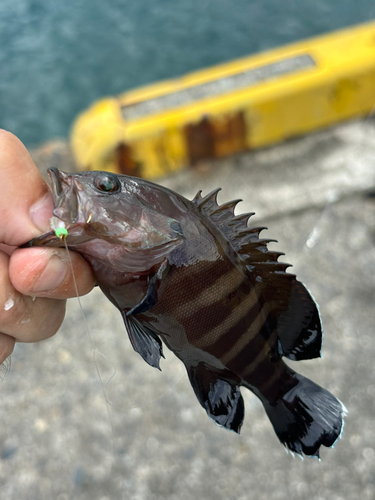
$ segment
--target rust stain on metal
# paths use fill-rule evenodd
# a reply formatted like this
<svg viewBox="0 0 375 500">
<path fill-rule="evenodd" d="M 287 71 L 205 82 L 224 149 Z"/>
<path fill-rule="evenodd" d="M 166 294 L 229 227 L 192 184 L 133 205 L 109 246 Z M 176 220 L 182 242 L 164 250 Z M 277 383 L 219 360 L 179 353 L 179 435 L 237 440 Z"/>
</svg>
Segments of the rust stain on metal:
<svg viewBox="0 0 375 500">
<path fill-rule="evenodd" d="M 195 124 L 187 124 L 185 128 L 185 134 L 189 161 L 192 165 L 201 160 L 207 159 L 211 159 L 215 157 L 215 148 L 214 129 L 210 119 L 206 116 L 199 122 Z"/>
<path fill-rule="evenodd" d="M 120 143 L 117 147 L 116 152 L 117 165 L 119 173 L 126 175 L 140 176 L 139 167 L 132 157 L 132 152 L 131 147 L 124 143 Z"/>
<path fill-rule="evenodd" d="M 246 149 L 246 127 L 244 113 L 241 111 L 238 113 L 215 120 L 213 124 L 214 125 L 215 145 L 215 157 L 222 157 L 242 151 Z"/>
<path fill-rule="evenodd" d="M 246 125 L 243 111 L 239 111 L 238 113 L 219 117 L 210 117 L 206 116 L 199 122 L 195 124 L 189 124 L 185 126 L 185 133 L 189 162 L 194 165 L 198 161 L 222 157 L 242 151 L 247 148 L 246 141 Z"/>
</svg>

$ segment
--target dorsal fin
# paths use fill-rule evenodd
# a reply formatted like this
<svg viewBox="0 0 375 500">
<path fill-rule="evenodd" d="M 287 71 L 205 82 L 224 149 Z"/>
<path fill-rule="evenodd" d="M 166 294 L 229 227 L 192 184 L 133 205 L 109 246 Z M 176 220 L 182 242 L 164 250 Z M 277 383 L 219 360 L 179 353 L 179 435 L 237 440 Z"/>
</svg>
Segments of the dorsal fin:
<svg viewBox="0 0 375 500">
<path fill-rule="evenodd" d="M 260 239 L 259 235 L 262 230 L 267 229 L 266 227 L 248 227 L 248 221 L 254 213 L 252 212 L 239 215 L 234 214 L 235 207 L 242 200 L 238 199 L 219 205 L 217 201 L 217 195 L 221 189 L 217 188 L 202 198 L 201 191 L 197 193 L 192 202 L 205 216 L 209 218 L 222 233 L 229 242 L 245 265 L 253 268 L 258 265 L 262 265 L 262 271 L 277 272 L 285 273 L 285 269 L 291 264 L 278 263 L 278 257 L 285 254 L 281 252 L 275 252 L 268 250 L 267 245 L 270 242 L 275 242 L 278 240 L 268 239 Z M 272 268 L 267 269 L 267 264 L 272 263 Z"/>
<path fill-rule="evenodd" d="M 285 271 L 291 265 L 277 260 L 284 253 L 269 250 L 267 244 L 276 240 L 259 238 L 260 233 L 267 227 L 248 227 L 248 220 L 254 213 L 234 215 L 234 210 L 239 200 L 235 200 L 221 205 L 217 204 L 217 195 L 220 189 L 216 189 L 204 197 L 198 192 L 192 202 L 195 207 L 217 227 L 234 250 L 253 284 L 261 287 L 263 299 L 273 304 L 269 314 L 274 318 L 279 340 L 279 350 L 281 354 L 292 359 L 307 359 L 319 356 L 322 339 L 319 313 L 313 299 L 302 283 L 296 280 L 295 275 Z"/>
</svg>

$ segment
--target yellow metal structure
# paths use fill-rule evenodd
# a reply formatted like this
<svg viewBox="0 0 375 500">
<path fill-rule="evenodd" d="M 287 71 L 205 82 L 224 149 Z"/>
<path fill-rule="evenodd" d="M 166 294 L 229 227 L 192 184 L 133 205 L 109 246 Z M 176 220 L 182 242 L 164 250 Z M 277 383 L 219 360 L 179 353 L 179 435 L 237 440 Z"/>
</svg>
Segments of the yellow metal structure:
<svg viewBox="0 0 375 500">
<path fill-rule="evenodd" d="M 80 115 L 73 126 L 71 140 L 73 150 L 79 169 L 106 170 L 149 178 L 155 178 L 206 159 L 222 157 L 248 149 L 258 148 L 309 132 L 349 118 L 370 114 L 375 103 L 375 22 L 339 31 L 191 73 L 179 78 L 165 81 L 129 91 L 119 96 L 102 99 Z"/>
</svg>

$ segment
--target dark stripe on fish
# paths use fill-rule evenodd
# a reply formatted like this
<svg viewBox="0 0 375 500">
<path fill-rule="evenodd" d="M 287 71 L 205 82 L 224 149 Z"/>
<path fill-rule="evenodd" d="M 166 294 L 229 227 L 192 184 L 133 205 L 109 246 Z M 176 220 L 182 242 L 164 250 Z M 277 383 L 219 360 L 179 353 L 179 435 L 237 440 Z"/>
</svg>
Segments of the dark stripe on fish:
<svg viewBox="0 0 375 500">
<path fill-rule="evenodd" d="M 241 319 L 245 318 L 250 312 L 254 306 L 257 306 L 258 300 L 257 292 L 260 287 L 255 286 L 250 290 L 248 294 L 227 317 L 224 321 L 204 334 L 194 342 L 195 347 L 209 350 L 210 346 L 218 342 L 220 338 L 223 338 L 228 330 L 236 326 Z"/>
<path fill-rule="evenodd" d="M 237 291 L 240 285 L 247 281 L 246 280 L 245 276 L 235 268 L 232 267 L 229 272 L 221 275 L 216 275 L 214 282 L 210 286 L 205 279 L 204 287 L 201 292 L 190 300 L 177 307 L 174 308 L 173 313 L 178 320 L 182 322 L 187 322 L 191 319 L 196 318 L 197 314 L 200 315 L 204 314 L 204 310 L 213 306 L 217 306 L 217 311 L 213 311 L 217 313 L 224 304 L 228 295 Z M 211 326 L 212 324 L 212 317 L 211 319 Z"/>
<path fill-rule="evenodd" d="M 171 272 L 169 279 L 169 292 L 165 297 L 167 304 L 166 308 L 169 314 L 175 315 L 175 311 L 183 315 L 186 307 L 197 295 L 214 285 L 220 277 L 227 274 L 233 270 L 233 267 L 229 260 L 221 260 L 210 263 L 204 262 L 199 262 L 189 267 L 182 266 Z M 162 283 L 161 288 L 166 284 Z M 183 287 L 180 286 L 182 281 Z"/>
<path fill-rule="evenodd" d="M 230 348 L 220 359 L 223 364 L 226 365 L 237 358 L 244 350 L 253 352 L 253 349 L 255 341 L 259 344 L 259 332 L 263 329 L 264 325 L 267 320 L 269 312 L 269 308 L 268 303 L 265 303 L 261 309 L 258 309 L 258 313 L 246 331 L 235 342 Z M 237 369 L 241 369 L 241 367 L 237 365 Z"/>
<path fill-rule="evenodd" d="M 277 403 L 289 389 L 295 386 L 298 381 L 291 374 L 294 372 L 281 360 L 276 363 L 271 363 L 268 359 L 264 359 L 259 363 L 257 365 L 257 370 L 252 376 L 248 376 L 245 380 L 250 386 L 256 387 L 259 392 L 271 405 Z"/>
<path fill-rule="evenodd" d="M 251 323 L 255 320 L 259 314 L 259 308 L 261 307 L 258 299 L 256 302 L 248 312 L 240 317 L 238 322 L 230 328 L 225 331 L 216 341 L 207 348 L 210 353 L 222 360 L 225 355 L 235 342 L 236 343 L 246 337 L 247 342 L 252 341 L 247 335 L 247 330 L 251 327 Z"/>
<path fill-rule="evenodd" d="M 268 365 L 275 365 L 269 358 L 275 358 L 275 362 L 279 356 L 277 352 L 274 352 L 277 344 L 277 332 L 275 328 L 269 335 L 269 338 L 265 339 L 263 336 L 259 336 L 255 339 L 251 348 L 245 350 L 241 353 L 230 363 L 228 365 L 236 366 L 239 371 L 240 376 L 245 380 L 249 381 L 253 376 L 254 372 L 261 376 L 261 385 L 266 382 L 265 378 L 267 374 L 262 370 L 261 366 L 264 362 Z M 272 371 L 273 374 L 274 367 Z"/>
</svg>

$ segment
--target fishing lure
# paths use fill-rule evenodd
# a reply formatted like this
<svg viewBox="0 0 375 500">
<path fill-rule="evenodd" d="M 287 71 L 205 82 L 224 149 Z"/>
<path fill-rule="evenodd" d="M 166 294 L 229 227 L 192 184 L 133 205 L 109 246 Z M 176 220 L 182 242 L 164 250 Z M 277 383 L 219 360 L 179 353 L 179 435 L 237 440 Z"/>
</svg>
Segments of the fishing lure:
<svg viewBox="0 0 375 500">
<path fill-rule="evenodd" d="M 91 265 L 98 284 L 106 296 L 120 310 L 133 348 L 152 366 L 159 368 L 160 359 L 163 355 L 163 342 L 183 362 L 198 400 L 209 416 L 222 427 L 239 432 L 244 418 L 244 405 L 240 390 L 241 386 L 248 388 L 260 399 L 280 441 L 293 452 L 318 457 L 320 445 L 332 446 L 341 434 L 345 409 L 341 402 L 326 390 L 289 368 L 283 361 L 283 357 L 294 360 L 310 359 L 320 356 L 322 341 L 321 321 L 315 301 L 302 283 L 285 270 L 290 266 L 277 260 L 282 253 L 267 250 L 269 240 L 258 237 L 263 227 L 247 227 L 251 214 L 234 215 L 234 209 L 240 199 L 218 206 L 217 189 L 203 198 L 200 191 L 191 201 L 168 189 L 142 179 L 102 172 L 83 172 L 71 175 L 53 168 L 48 171 L 51 176 L 56 217 L 64 223 L 64 238 L 69 248 L 81 254 Z M 63 247 L 62 237 L 53 231 L 29 242 L 25 246 Z"/>
</svg>

